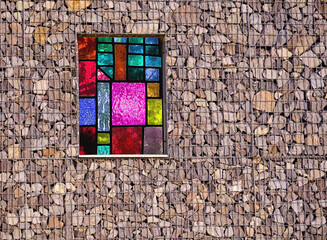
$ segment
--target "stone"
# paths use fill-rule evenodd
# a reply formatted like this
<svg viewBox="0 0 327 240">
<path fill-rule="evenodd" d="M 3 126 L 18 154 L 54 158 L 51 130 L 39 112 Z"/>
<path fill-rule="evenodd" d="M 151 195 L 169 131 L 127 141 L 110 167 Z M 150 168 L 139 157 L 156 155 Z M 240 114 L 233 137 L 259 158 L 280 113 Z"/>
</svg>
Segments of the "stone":
<svg viewBox="0 0 327 240">
<path fill-rule="evenodd" d="M 115 182 L 115 174 L 113 173 L 108 173 L 105 178 L 104 181 L 104 183 L 103 184 L 109 188 L 112 188 L 114 186 Z"/>
<path fill-rule="evenodd" d="M 254 95 L 253 100 L 253 108 L 262 111 L 269 112 L 273 112 L 275 107 L 275 103 L 274 94 L 268 91 L 261 91 Z"/>
<path fill-rule="evenodd" d="M 47 41 L 47 38 L 49 34 L 50 30 L 48 27 L 41 27 L 39 26 L 35 28 L 34 35 L 35 42 L 41 44 L 41 45 L 45 45 Z"/>
<path fill-rule="evenodd" d="M 313 220 L 310 225 L 315 228 L 319 228 L 324 225 L 326 224 L 326 219 L 323 215 L 322 217 L 318 217 Z"/>
<path fill-rule="evenodd" d="M 8 148 L 8 158 L 11 159 L 16 159 L 20 158 L 20 144 L 12 144 L 14 145 L 10 145 Z"/>
<path fill-rule="evenodd" d="M 219 238 L 224 236 L 224 228 L 222 227 L 220 227 L 212 225 L 211 226 L 207 226 L 207 232 L 210 236 L 214 237 Z"/>
<path fill-rule="evenodd" d="M 52 190 L 53 193 L 60 194 L 64 195 L 66 192 L 66 185 L 63 183 L 56 183 Z"/>
<path fill-rule="evenodd" d="M 16 7 L 17 11 L 21 11 L 31 8 L 34 4 L 34 2 L 28 1 L 17 1 L 16 3 Z"/>
<path fill-rule="evenodd" d="M 166 16 L 167 19 L 169 23 L 175 22 L 173 23 L 178 24 L 180 24 L 188 26 L 192 26 L 195 24 L 199 24 L 201 20 L 200 21 L 201 12 L 195 7 L 188 5 L 183 5 L 171 13 L 167 15 Z"/>
<path fill-rule="evenodd" d="M 319 75 L 315 73 L 312 73 L 310 77 L 310 81 L 312 88 L 316 89 L 319 88 L 323 88 L 325 86 L 324 79 Z"/>
<path fill-rule="evenodd" d="M 12 226 L 17 225 L 19 221 L 19 216 L 18 218 L 17 214 L 13 213 L 8 213 L 6 217 L 6 220 L 7 224 Z"/>
<path fill-rule="evenodd" d="M 265 135 L 269 132 L 269 128 L 265 126 L 260 126 L 256 128 L 254 132 L 255 136 L 258 136 Z"/>
<path fill-rule="evenodd" d="M 205 233 L 206 231 L 206 226 L 204 222 L 195 222 L 194 221 L 193 226 L 192 228 L 193 232 L 200 233 Z"/>
<path fill-rule="evenodd" d="M 320 144 L 319 136 L 316 134 L 312 134 L 308 135 L 305 139 L 305 144 L 309 146 L 319 146 Z"/>
<path fill-rule="evenodd" d="M 273 179 L 269 181 L 268 185 L 271 190 L 282 189 L 287 189 L 287 188 L 289 184 L 287 181 L 283 181 L 278 179 Z"/>
<path fill-rule="evenodd" d="M 277 53 L 280 58 L 288 59 L 288 58 L 292 57 L 293 54 L 286 48 L 279 48 L 281 49 L 277 49 Z"/>
<path fill-rule="evenodd" d="M 254 29 L 260 33 L 263 30 L 262 21 L 261 15 L 257 13 L 253 13 L 252 15 L 251 13 L 249 20 L 250 24 L 254 27 Z"/>
<path fill-rule="evenodd" d="M 49 217 L 49 222 L 47 227 L 52 229 L 55 228 L 62 228 L 64 225 L 64 223 L 60 221 L 58 217 L 52 216 Z"/>
<path fill-rule="evenodd" d="M 185 91 L 181 96 L 183 101 L 185 105 L 189 105 L 190 103 L 195 101 L 196 97 L 196 95 L 195 94 L 188 91 Z"/>
<path fill-rule="evenodd" d="M 300 56 L 301 61 L 308 67 L 311 68 L 317 68 L 322 62 L 314 52 L 310 50 L 304 53 Z"/>
<path fill-rule="evenodd" d="M 68 11 L 79 11 L 89 7 L 91 5 L 92 1 L 93 0 L 65 0 L 65 3 L 68 9 Z"/>
<path fill-rule="evenodd" d="M 47 80 L 40 80 L 38 81 L 34 84 L 33 91 L 36 95 L 37 94 L 44 95 L 49 88 L 49 81 Z"/>
<path fill-rule="evenodd" d="M 157 33 L 159 28 L 159 21 L 138 21 L 134 23 L 134 25 L 131 30 L 133 34 L 146 34 Z"/>
<path fill-rule="evenodd" d="M 295 213 L 298 214 L 303 211 L 303 200 L 296 200 L 291 202 L 291 206 Z"/>
</svg>

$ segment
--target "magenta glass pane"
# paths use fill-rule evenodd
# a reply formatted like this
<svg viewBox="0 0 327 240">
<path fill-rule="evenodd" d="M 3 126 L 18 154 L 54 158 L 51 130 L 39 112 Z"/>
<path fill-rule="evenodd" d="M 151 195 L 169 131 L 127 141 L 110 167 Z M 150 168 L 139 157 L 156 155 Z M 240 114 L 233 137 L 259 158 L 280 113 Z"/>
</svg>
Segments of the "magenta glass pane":
<svg viewBox="0 0 327 240">
<path fill-rule="evenodd" d="M 113 83 L 112 86 L 112 125 L 145 125 L 145 83 Z"/>
<path fill-rule="evenodd" d="M 79 95 L 82 96 L 95 96 L 95 84 L 96 74 L 95 76 L 96 70 L 96 63 L 94 62 L 80 62 L 79 65 Z"/>
<path fill-rule="evenodd" d="M 109 81 L 110 80 L 102 71 L 98 69 L 98 80 L 102 80 Z"/>
</svg>

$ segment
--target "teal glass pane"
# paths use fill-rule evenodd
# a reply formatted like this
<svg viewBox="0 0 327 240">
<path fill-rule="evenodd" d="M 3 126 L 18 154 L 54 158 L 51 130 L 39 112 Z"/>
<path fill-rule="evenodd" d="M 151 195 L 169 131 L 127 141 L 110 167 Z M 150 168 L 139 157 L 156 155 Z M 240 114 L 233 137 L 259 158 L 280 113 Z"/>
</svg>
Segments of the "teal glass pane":
<svg viewBox="0 0 327 240">
<path fill-rule="evenodd" d="M 126 43 L 127 42 L 127 38 L 114 38 L 114 42 L 121 43 Z"/>
<path fill-rule="evenodd" d="M 128 58 L 128 65 L 131 66 L 143 66 L 143 56 L 141 55 L 129 55 Z"/>
<path fill-rule="evenodd" d="M 129 53 L 137 53 L 142 54 L 143 52 L 143 45 L 129 45 Z"/>
<path fill-rule="evenodd" d="M 159 47 L 157 46 L 146 46 L 145 49 L 145 53 L 151 55 L 159 55 Z"/>
<path fill-rule="evenodd" d="M 145 43 L 148 44 L 158 44 L 158 38 L 145 38 Z"/>
<path fill-rule="evenodd" d="M 110 146 L 109 146 L 103 145 L 105 146 L 97 146 L 97 154 L 100 155 L 109 155 L 110 153 Z"/>
<path fill-rule="evenodd" d="M 110 37 L 99 37 L 98 40 L 100 42 L 112 42 L 112 38 Z"/>
<path fill-rule="evenodd" d="M 161 67 L 161 57 L 151 56 L 146 56 L 145 59 L 145 66 L 150 67 Z"/>
<path fill-rule="evenodd" d="M 98 65 L 113 65 L 113 54 L 107 53 L 99 53 L 98 56 Z"/>
<path fill-rule="evenodd" d="M 129 38 L 129 43 L 143 43 L 143 38 Z"/>
<path fill-rule="evenodd" d="M 113 67 L 101 67 L 100 69 L 104 72 L 111 78 L 113 78 Z"/>
<path fill-rule="evenodd" d="M 142 68 L 128 68 L 128 80 L 133 81 L 143 81 L 144 79 L 144 69 Z"/>
<path fill-rule="evenodd" d="M 112 44 L 98 44 L 98 51 L 101 52 L 111 52 L 113 51 L 113 47 Z"/>
</svg>

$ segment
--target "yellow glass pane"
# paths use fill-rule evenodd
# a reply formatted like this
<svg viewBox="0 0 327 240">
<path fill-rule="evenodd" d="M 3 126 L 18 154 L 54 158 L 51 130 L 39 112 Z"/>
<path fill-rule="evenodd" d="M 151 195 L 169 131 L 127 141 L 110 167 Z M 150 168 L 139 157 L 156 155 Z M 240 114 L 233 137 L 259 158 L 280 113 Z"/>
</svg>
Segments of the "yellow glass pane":
<svg viewBox="0 0 327 240">
<path fill-rule="evenodd" d="M 98 137 L 97 142 L 99 144 L 110 144 L 110 134 L 108 133 L 98 133 Z"/>
<path fill-rule="evenodd" d="M 162 125 L 162 99 L 148 99 L 147 103 L 149 104 L 147 106 L 148 112 L 147 120 L 149 125 Z"/>
<path fill-rule="evenodd" d="M 159 89 L 159 83 L 148 83 L 147 86 L 148 97 L 158 97 L 160 96 Z"/>
</svg>

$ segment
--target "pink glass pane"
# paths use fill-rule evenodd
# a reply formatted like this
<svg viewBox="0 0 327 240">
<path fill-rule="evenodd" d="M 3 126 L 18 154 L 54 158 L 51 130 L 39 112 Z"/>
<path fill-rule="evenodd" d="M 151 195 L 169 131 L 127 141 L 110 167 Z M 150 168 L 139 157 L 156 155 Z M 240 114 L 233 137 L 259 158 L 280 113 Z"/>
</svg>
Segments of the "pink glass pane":
<svg viewBox="0 0 327 240">
<path fill-rule="evenodd" d="M 79 88 L 80 96 L 95 96 L 95 80 L 96 74 L 95 76 L 96 70 L 96 63 L 94 62 L 80 62 L 79 65 Z"/>
<path fill-rule="evenodd" d="M 145 125 L 145 83 L 113 83 L 112 86 L 112 125 Z"/>
<path fill-rule="evenodd" d="M 110 79 L 100 70 L 98 70 L 98 80 L 102 80 L 109 81 Z"/>
</svg>

